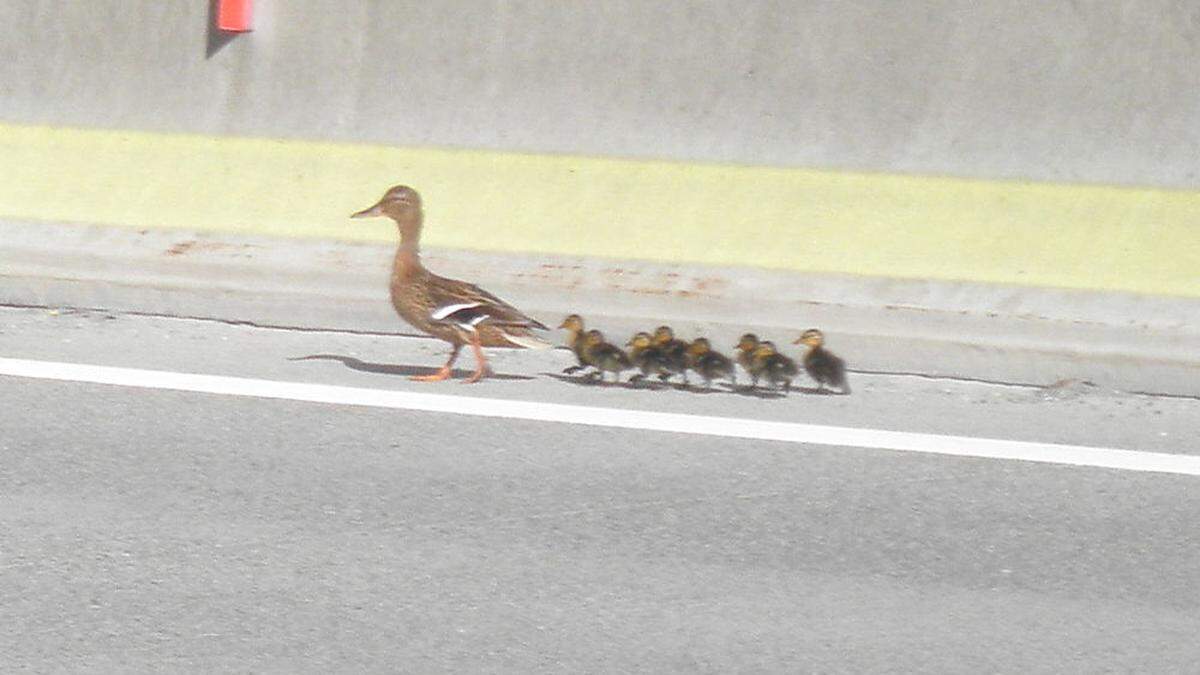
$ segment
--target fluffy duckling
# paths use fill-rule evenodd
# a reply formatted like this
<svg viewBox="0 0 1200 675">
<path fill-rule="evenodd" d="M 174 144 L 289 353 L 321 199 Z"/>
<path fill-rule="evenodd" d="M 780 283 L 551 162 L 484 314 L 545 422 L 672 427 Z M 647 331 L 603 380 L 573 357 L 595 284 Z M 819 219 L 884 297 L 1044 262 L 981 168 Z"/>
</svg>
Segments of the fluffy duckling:
<svg viewBox="0 0 1200 675">
<path fill-rule="evenodd" d="M 719 378 L 726 378 L 736 388 L 736 374 L 733 362 L 728 358 L 712 349 L 709 341 L 702 337 L 694 340 L 687 350 L 690 367 L 698 373 L 704 381 L 707 388 L 711 390 L 713 380 Z"/>
<path fill-rule="evenodd" d="M 804 344 L 809 348 L 802 361 L 805 369 L 809 376 L 818 383 L 818 390 L 824 392 L 826 384 L 837 387 L 843 395 L 852 393 L 845 377 L 845 362 L 824 347 L 824 334 L 818 329 L 808 329 L 793 344 Z"/>
<path fill-rule="evenodd" d="M 423 221 L 421 200 L 417 192 L 408 186 L 398 185 L 391 188 L 372 206 L 352 214 L 350 218 L 389 217 L 397 224 L 401 241 L 394 258 L 390 287 L 393 308 L 403 320 L 422 332 L 448 342 L 452 350 L 446 363 L 433 375 L 417 376 L 411 379 L 429 381 L 445 380 L 450 377 L 452 366 L 464 345 L 470 345 L 476 357 L 477 369 L 465 382 L 470 383 L 479 381 L 490 370 L 482 347 L 533 348 L 551 348 L 551 344 L 534 334 L 534 329 L 549 330 L 544 325 L 502 300 L 473 284 L 436 275 L 425 268 L 420 259 L 419 242 Z"/>
<path fill-rule="evenodd" d="M 750 373 L 754 352 L 760 344 L 758 337 L 752 333 L 747 333 L 742 335 L 738 342 L 735 346 L 737 363 L 748 373 Z"/>
<path fill-rule="evenodd" d="M 752 387 L 756 387 L 759 379 L 765 377 L 772 385 L 781 386 L 784 392 L 790 391 L 791 380 L 798 374 L 798 368 L 793 360 L 779 353 L 771 341 L 761 341 L 754 351 L 750 371 L 752 379 Z"/>
<path fill-rule="evenodd" d="M 600 380 L 604 382 L 604 373 L 609 372 L 614 373 L 614 382 L 619 381 L 621 372 L 630 368 L 631 364 L 627 354 L 619 348 L 605 341 L 603 334 L 599 330 L 591 329 L 584 336 L 582 351 L 582 358 L 587 365 L 596 368 L 598 372 L 593 374 L 594 377 L 598 376 Z"/>
<path fill-rule="evenodd" d="M 566 374 L 571 374 L 587 367 L 582 355 L 584 343 L 584 322 L 581 316 L 577 314 L 571 314 L 566 317 L 558 327 L 567 331 L 566 345 L 571 349 L 577 360 L 577 365 L 565 368 L 562 372 Z"/>
<path fill-rule="evenodd" d="M 687 352 L 688 344 L 682 340 L 676 339 L 672 329 L 665 324 L 656 329 L 653 338 L 653 344 L 666 355 L 668 372 L 659 376 L 661 380 L 666 381 L 672 375 L 677 374 L 681 376 L 684 384 L 688 384 L 687 372 L 689 367 Z"/>
<path fill-rule="evenodd" d="M 665 352 L 654 344 L 652 336 L 646 332 L 639 332 L 626 344 L 630 348 L 629 355 L 632 365 L 642 371 L 631 378 L 630 382 L 638 382 L 651 375 L 658 375 L 662 380 L 670 376 L 669 361 Z"/>
</svg>

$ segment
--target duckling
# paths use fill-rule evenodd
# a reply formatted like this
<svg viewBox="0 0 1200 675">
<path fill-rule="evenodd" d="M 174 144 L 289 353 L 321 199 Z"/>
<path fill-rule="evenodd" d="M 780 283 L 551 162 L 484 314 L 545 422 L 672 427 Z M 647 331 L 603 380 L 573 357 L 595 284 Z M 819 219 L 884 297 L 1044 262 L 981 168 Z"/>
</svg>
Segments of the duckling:
<svg viewBox="0 0 1200 675">
<path fill-rule="evenodd" d="M 584 343 L 583 338 L 584 322 L 581 316 L 576 313 L 566 316 L 558 328 L 567 330 L 566 344 L 573 352 L 577 360 L 577 365 L 567 367 L 562 372 L 567 375 L 588 367 L 583 358 L 582 351 Z"/>
<path fill-rule="evenodd" d="M 687 350 L 690 367 L 700 375 L 704 381 L 707 389 L 711 390 L 713 380 L 720 377 L 727 378 L 734 387 L 736 387 L 736 372 L 733 362 L 728 358 L 711 349 L 711 345 L 706 338 L 700 337 L 693 341 Z"/>
<path fill-rule="evenodd" d="M 779 386 L 787 393 L 790 389 L 791 381 L 798 373 L 798 368 L 793 360 L 779 353 L 771 341 L 763 341 L 758 344 L 753 353 L 750 372 L 752 379 L 752 387 L 757 387 L 758 378 L 764 377 L 773 385 Z"/>
<path fill-rule="evenodd" d="M 754 352 L 760 342 L 758 337 L 752 333 L 747 333 L 742 335 L 738 342 L 735 346 L 737 363 L 748 373 L 750 373 Z"/>
<path fill-rule="evenodd" d="M 439 381 L 451 377 L 451 368 L 463 346 L 469 344 L 474 352 L 477 364 L 475 371 L 464 383 L 478 382 L 490 369 L 481 347 L 534 348 L 551 348 L 551 344 L 535 335 L 532 329 L 549 330 L 546 326 L 474 284 L 435 275 L 424 267 L 420 259 L 419 242 L 423 221 L 420 195 L 411 187 L 398 185 L 387 190 L 375 205 L 353 214 L 350 218 L 391 217 L 399 227 L 401 242 L 394 258 L 390 287 L 393 308 L 403 320 L 422 332 L 450 343 L 452 350 L 446 362 L 435 374 L 411 378 L 424 381 Z"/>
<path fill-rule="evenodd" d="M 641 371 L 630 379 L 631 382 L 638 382 L 651 375 L 656 375 L 662 378 L 670 376 L 669 361 L 665 352 L 654 344 L 652 336 L 646 332 L 639 332 L 626 344 L 630 349 L 629 354 L 632 364 Z"/>
<path fill-rule="evenodd" d="M 793 344 L 804 344 L 810 348 L 803 358 L 803 365 L 809 376 L 818 383 L 818 390 L 824 393 L 826 384 L 839 388 L 842 395 L 852 393 L 845 377 L 845 362 L 824 347 L 824 334 L 818 329 L 808 329 Z"/>
<path fill-rule="evenodd" d="M 687 372 L 689 367 L 687 352 L 688 346 L 686 342 L 675 338 L 673 331 L 669 326 L 663 325 L 656 329 L 653 338 L 653 344 L 661 350 L 667 359 L 667 373 L 658 375 L 660 380 L 665 381 L 673 374 L 677 374 L 682 377 L 684 385 L 688 384 Z"/>
<path fill-rule="evenodd" d="M 603 334 L 599 330 L 591 329 L 585 335 L 582 350 L 582 357 L 586 364 L 597 369 L 597 373 L 592 374 L 593 379 L 597 377 L 603 382 L 605 372 L 614 372 L 614 382 L 619 382 L 621 372 L 630 368 L 631 364 L 627 354 L 619 348 L 605 341 Z"/>
</svg>

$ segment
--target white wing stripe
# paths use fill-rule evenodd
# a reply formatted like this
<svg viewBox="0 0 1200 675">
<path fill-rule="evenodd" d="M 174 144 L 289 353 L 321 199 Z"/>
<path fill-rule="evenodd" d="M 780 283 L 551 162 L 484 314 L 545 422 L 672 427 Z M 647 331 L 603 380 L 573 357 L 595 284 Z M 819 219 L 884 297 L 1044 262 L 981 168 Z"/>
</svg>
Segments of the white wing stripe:
<svg viewBox="0 0 1200 675">
<path fill-rule="evenodd" d="M 436 321 L 442 321 L 452 314 L 461 310 L 478 307 L 483 304 L 476 301 L 472 303 L 461 303 L 444 306 L 435 310 L 431 315 L 431 318 Z"/>
</svg>

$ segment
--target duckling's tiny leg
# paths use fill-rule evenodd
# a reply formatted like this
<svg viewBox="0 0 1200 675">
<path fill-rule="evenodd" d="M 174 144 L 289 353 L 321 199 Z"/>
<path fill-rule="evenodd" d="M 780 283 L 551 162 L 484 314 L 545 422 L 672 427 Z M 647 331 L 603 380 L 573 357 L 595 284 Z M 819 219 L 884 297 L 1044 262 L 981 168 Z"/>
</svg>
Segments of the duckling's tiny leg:
<svg viewBox="0 0 1200 675">
<path fill-rule="evenodd" d="M 471 346 L 475 356 L 477 364 L 476 369 L 472 375 L 463 381 L 464 384 L 476 383 L 486 375 L 490 370 L 487 360 L 483 352 L 478 332 L 472 332 L 471 337 Z"/>
<path fill-rule="evenodd" d="M 456 360 L 463 345 L 455 343 L 452 347 L 451 353 L 447 361 L 436 373 L 429 375 L 411 376 L 409 380 L 430 382 L 431 381 L 441 381 L 449 378 L 451 374 L 451 367 Z"/>
</svg>

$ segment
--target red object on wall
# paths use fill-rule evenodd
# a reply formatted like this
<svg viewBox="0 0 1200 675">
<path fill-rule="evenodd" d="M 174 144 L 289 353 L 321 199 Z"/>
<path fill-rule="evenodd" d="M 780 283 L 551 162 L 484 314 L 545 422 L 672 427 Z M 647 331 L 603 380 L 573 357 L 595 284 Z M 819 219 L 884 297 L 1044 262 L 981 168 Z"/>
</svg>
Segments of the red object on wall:
<svg viewBox="0 0 1200 675">
<path fill-rule="evenodd" d="M 235 32 L 247 32 L 252 30 L 252 10 L 253 0 L 218 0 L 217 27 L 221 30 Z"/>
</svg>

